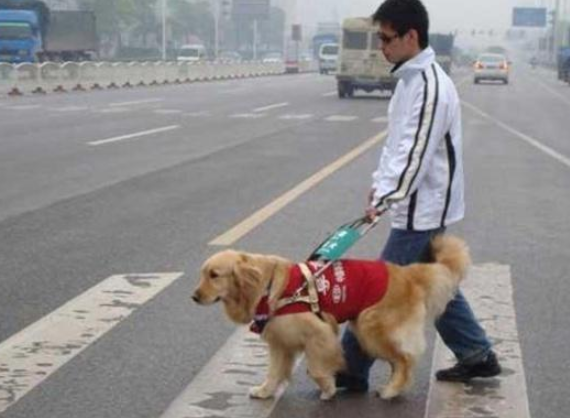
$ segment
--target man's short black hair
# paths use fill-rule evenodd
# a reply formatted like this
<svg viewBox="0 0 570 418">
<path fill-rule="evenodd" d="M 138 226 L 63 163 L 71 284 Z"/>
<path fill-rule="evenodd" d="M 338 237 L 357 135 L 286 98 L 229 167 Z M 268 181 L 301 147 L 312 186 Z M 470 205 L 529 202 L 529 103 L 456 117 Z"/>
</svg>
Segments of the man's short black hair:
<svg viewBox="0 0 570 418">
<path fill-rule="evenodd" d="M 399 35 L 404 35 L 413 28 L 417 31 L 419 39 L 419 45 L 421 49 L 425 49 L 428 45 L 429 41 L 429 18 L 427 10 L 420 0 L 386 0 L 380 6 L 373 16 L 373 21 L 378 23 L 390 25 Z"/>
</svg>

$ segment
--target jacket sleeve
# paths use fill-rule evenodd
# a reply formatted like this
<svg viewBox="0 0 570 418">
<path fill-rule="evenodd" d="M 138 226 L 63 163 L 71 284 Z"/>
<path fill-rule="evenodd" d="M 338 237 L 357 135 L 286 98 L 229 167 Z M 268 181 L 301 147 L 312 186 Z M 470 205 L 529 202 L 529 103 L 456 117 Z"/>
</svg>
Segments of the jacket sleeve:
<svg viewBox="0 0 570 418">
<path fill-rule="evenodd" d="M 393 146 L 385 146 L 382 152 L 377 170 L 373 175 L 373 187 L 375 191 L 373 205 L 380 207 L 405 199 L 415 192 L 425 175 L 437 150 L 446 134 L 448 105 L 442 98 L 436 71 L 433 67 L 423 72 L 415 87 L 409 107 L 410 111 L 397 132 L 400 138 L 391 138 Z"/>
</svg>

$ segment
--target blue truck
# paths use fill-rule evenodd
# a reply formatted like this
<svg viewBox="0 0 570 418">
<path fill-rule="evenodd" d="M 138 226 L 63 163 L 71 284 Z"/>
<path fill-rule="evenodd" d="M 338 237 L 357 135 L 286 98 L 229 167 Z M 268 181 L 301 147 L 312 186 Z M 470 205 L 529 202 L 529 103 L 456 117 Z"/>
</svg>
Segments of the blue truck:
<svg viewBox="0 0 570 418">
<path fill-rule="evenodd" d="M 93 59 L 98 54 L 98 39 L 94 12 L 77 10 L 50 10 L 42 0 L 0 0 L 0 62 L 16 63 L 53 61 L 57 62 L 68 61 L 81 61 Z"/>
<path fill-rule="evenodd" d="M 314 36 L 312 40 L 312 47 L 314 58 L 318 60 L 319 58 L 320 47 L 324 44 L 339 43 L 340 36 L 335 33 L 321 33 Z"/>
</svg>

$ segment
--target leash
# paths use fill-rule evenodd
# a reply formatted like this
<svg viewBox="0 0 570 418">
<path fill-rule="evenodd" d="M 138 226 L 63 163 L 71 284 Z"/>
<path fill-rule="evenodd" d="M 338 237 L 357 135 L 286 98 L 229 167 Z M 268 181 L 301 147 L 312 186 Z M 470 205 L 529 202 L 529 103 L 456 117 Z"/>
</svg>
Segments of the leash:
<svg viewBox="0 0 570 418">
<path fill-rule="evenodd" d="M 276 307 L 276 311 L 290 304 L 301 302 L 309 305 L 312 312 L 324 320 L 319 304 L 316 281 L 332 264 L 338 260 L 354 245 L 363 237 L 367 234 L 378 224 L 381 217 L 388 210 L 387 206 L 377 210 L 376 215 L 372 221 L 366 216 L 357 219 L 341 226 L 324 240 L 311 254 L 306 261 L 309 262 L 324 263 L 313 274 L 305 262 L 297 265 L 305 279 L 304 283 L 289 297 L 281 299 Z M 253 332 L 261 333 L 265 325 L 271 318 L 273 314 L 269 314 L 255 321 L 251 328 Z M 303 294 L 306 290 L 307 294 Z"/>
<path fill-rule="evenodd" d="M 288 299 L 287 303 L 293 303 L 304 299 L 302 293 L 307 289 L 309 296 L 309 303 L 313 312 L 319 315 L 320 311 L 318 304 L 317 290 L 315 282 L 333 263 L 339 259 L 354 245 L 363 237 L 367 234 L 378 224 L 381 217 L 389 208 L 383 208 L 378 210 L 375 217 L 372 221 L 366 216 L 357 219 L 341 226 L 321 243 L 309 256 L 307 261 L 311 262 L 324 262 L 313 274 L 305 264 L 299 264 L 305 280 L 304 284 Z"/>
</svg>

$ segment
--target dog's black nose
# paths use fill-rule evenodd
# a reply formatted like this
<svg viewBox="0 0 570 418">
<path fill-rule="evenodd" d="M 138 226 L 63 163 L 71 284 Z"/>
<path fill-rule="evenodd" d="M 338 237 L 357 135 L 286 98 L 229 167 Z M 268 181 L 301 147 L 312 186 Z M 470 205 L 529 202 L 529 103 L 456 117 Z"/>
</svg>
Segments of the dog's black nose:
<svg viewBox="0 0 570 418">
<path fill-rule="evenodd" d="M 193 294 L 192 296 L 192 300 L 197 303 L 201 302 L 200 301 L 199 295 L 198 297 L 197 294 Z"/>
</svg>

